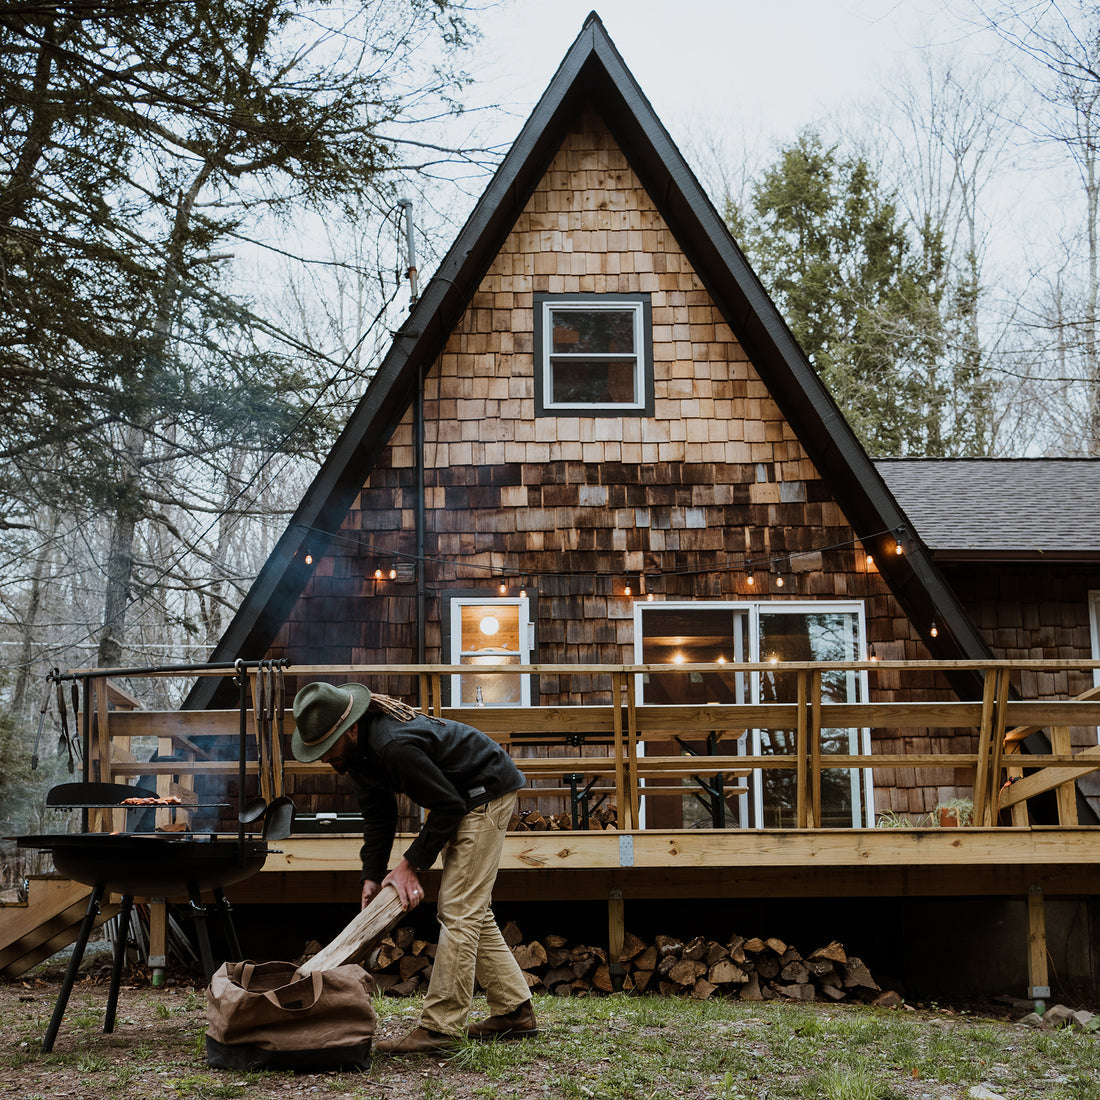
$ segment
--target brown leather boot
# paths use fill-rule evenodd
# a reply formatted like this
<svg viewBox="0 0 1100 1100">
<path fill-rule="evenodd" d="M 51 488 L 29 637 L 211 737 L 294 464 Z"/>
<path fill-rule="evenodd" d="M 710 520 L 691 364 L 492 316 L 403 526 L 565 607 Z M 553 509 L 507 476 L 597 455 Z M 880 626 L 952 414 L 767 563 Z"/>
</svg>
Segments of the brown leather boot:
<svg viewBox="0 0 1100 1100">
<path fill-rule="evenodd" d="M 373 1049 L 378 1052 L 392 1054 L 419 1054 L 453 1050 L 461 1041 L 459 1037 L 443 1034 L 422 1027 L 418 1027 L 401 1037 L 378 1041 L 373 1044 Z"/>
<path fill-rule="evenodd" d="M 468 1037 L 475 1040 L 513 1040 L 533 1038 L 539 1034 L 531 1001 L 528 1000 L 509 1013 L 491 1016 L 481 1022 L 470 1025 L 467 1030 Z"/>
</svg>

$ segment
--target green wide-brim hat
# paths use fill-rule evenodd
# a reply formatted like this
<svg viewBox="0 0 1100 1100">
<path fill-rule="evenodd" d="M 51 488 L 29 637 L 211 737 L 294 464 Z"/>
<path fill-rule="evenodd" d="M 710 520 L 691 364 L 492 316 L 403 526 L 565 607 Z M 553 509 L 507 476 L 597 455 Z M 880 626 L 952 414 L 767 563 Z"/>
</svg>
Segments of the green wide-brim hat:
<svg viewBox="0 0 1100 1100">
<path fill-rule="evenodd" d="M 322 682 L 313 682 L 300 689 L 295 696 L 293 707 L 296 726 L 291 739 L 291 747 L 294 757 L 301 762 L 312 762 L 324 755 L 354 723 L 358 721 L 366 711 L 371 699 L 371 692 L 366 686 L 358 683 L 349 683 L 337 686 Z"/>
</svg>

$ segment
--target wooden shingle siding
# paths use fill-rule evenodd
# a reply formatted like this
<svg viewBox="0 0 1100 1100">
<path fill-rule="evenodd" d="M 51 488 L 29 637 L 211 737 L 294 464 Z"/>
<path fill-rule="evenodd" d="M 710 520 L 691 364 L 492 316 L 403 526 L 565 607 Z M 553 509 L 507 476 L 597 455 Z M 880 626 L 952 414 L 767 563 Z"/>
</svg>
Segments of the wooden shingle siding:
<svg viewBox="0 0 1100 1100">
<path fill-rule="evenodd" d="M 869 637 L 882 658 L 929 658 L 920 637 L 865 555 L 835 499 L 599 116 L 585 111 L 549 167 L 427 377 L 424 400 L 427 533 L 427 661 L 444 663 L 441 590 L 527 586 L 538 593 L 537 655 L 544 664 L 633 661 L 633 601 L 621 589 L 641 576 L 658 599 L 856 599 L 866 601 Z M 285 623 L 271 652 L 300 664 L 415 661 L 415 586 L 373 579 L 374 569 L 416 553 L 414 432 L 410 409 Z M 653 417 L 535 417 L 533 343 L 533 295 L 604 292 L 651 294 L 653 323 L 654 411 Z M 876 775 L 878 808 L 921 813 L 955 790 L 955 775 L 901 770 Z M 542 676 L 538 702 L 544 705 L 609 701 L 608 686 L 579 677 Z M 875 697 L 942 698 L 946 684 L 874 678 Z M 888 753 L 931 742 L 923 731 L 875 731 L 876 748 Z M 931 743 L 946 753 L 971 747 L 966 731 Z M 781 559 L 788 584 L 776 590 L 767 574 L 766 560 Z M 741 559 L 756 558 L 756 586 L 749 587 Z"/>
</svg>

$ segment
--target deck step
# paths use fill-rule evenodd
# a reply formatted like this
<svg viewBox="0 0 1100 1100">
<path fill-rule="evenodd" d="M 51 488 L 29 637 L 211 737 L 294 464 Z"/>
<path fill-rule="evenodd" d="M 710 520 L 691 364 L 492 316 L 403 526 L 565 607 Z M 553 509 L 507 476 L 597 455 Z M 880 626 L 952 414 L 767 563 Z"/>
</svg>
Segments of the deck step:
<svg viewBox="0 0 1100 1100">
<path fill-rule="evenodd" d="M 9 980 L 15 979 L 76 940 L 91 891 L 90 887 L 56 876 L 36 876 L 29 878 L 27 902 L 0 907 L 0 975 Z M 118 906 L 104 903 L 96 920 L 96 927 L 118 912 Z"/>
</svg>

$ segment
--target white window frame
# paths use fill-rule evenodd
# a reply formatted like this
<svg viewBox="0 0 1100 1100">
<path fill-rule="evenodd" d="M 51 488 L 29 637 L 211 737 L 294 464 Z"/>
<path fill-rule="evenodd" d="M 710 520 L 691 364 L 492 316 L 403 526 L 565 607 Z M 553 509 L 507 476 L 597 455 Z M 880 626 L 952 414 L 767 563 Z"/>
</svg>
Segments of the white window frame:
<svg viewBox="0 0 1100 1100">
<path fill-rule="evenodd" d="M 652 319 L 650 302 L 648 294 L 609 294 L 535 295 L 535 308 L 537 317 L 536 332 L 541 336 L 536 350 L 536 415 L 644 415 L 652 412 Z M 634 361 L 634 400 L 629 402 L 558 402 L 553 399 L 553 362 L 572 359 L 622 361 L 633 355 Z M 633 317 L 634 349 L 633 353 L 555 353 L 553 349 L 553 313 L 567 310 L 590 312 L 630 312 Z"/>
<path fill-rule="evenodd" d="M 807 614 L 837 612 L 855 613 L 857 618 L 857 651 L 860 658 L 867 652 L 865 604 L 861 601 L 795 601 L 791 600 L 735 601 L 634 601 L 635 663 L 643 663 L 643 615 L 649 609 L 727 610 L 734 614 L 741 613 L 748 616 L 749 654 L 735 653 L 735 659 L 742 659 L 749 663 L 761 663 L 759 618 L 761 613 Z M 858 827 L 859 818 L 868 829 L 875 826 L 873 768 L 851 768 L 852 805 L 863 807 L 859 817 L 854 813 L 853 826 Z M 754 769 L 750 782 L 754 821 L 763 821 L 763 790 L 758 769 Z M 870 754 L 870 728 L 853 728 L 850 734 L 854 752 Z M 857 699 L 865 702 L 869 697 L 869 683 L 866 671 L 848 673 Z M 748 673 L 749 701 L 758 701 L 760 697 L 760 672 Z M 754 729 L 751 733 L 751 755 L 760 755 L 762 730 Z M 642 678 L 636 678 L 636 704 L 643 705 L 644 684 Z M 738 741 L 738 754 L 746 754 L 746 738 L 744 734 Z M 735 630 L 733 635 L 735 647 L 740 648 L 740 632 Z"/>
<path fill-rule="evenodd" d="M 530 601 L 528 596 L 502 597 L 455 596 L 450 598 L 450 664 L 461 665 L 463 656 L 483 651 L 465 651 L 461 649 L 462 635 L 462 609 L 467 606 L 519 607 L 518 637 L 519 641 L 518 665 L 529 665 L 531 652 L 534 646 L 534 628 L 530 616 Z M 451 707 L 475 707 L 479 704 L 462 702 L 462 673 L 457 673 L 450 676 Z M 520 706 L 531 706 L 530 673 L 517 676 L 520 682 Z"/>
</svg>

